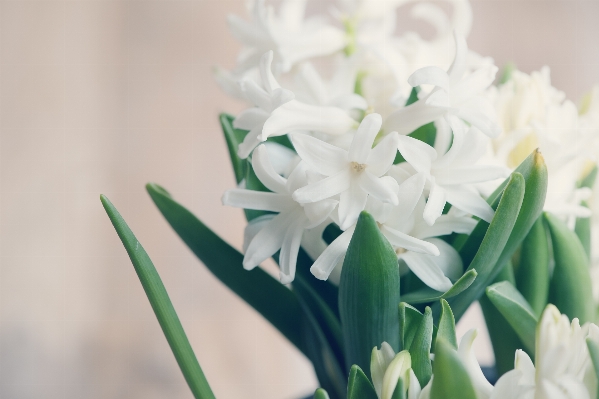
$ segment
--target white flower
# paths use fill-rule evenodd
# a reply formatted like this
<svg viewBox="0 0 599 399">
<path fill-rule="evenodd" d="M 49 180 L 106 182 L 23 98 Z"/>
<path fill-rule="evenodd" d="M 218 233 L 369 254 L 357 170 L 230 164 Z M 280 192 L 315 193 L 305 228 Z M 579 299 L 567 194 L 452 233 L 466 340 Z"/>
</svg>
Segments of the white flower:
<svg viewBox="0 0 599 399">
<path fill-rule="evenodd" d="M 280 250 L 279 262 L 281 283 L 288 284 L 294 279 L 297 257 L 304 230 L 314 228 L 324 223 L 338 202 L 330 199 L 308 204 L 300 204 L 294 201 L 291 196 L 293 192 L 307 183 L 306 170 L 303 164 L 298 165 L 287 180 L 275 172 L 268 158 L 266 146 L 259 146 L 254 152 L 252 162 L 254 171 L 259 179 L 271 192 L 264 192 L 241 189 L 231 189 L 224 193 L 223 204 L 242 208 L 278 212 L 276 216 L 267 215 L 256 219 L 249 224 L 245 234 L 253 237 L 247 246 L 243 263 L 244 268 L 250 270 Z"/>
<path fill-rule="evenodd" d="M 472 127 L 466 134 L 454 132 L 454 140 L 449 151 L 439 158 L 436 149 L 421 141 L 408 136 L 399 136 L 399 151 L 407 162 L 399 166 L 408 170 L 412 169 L 419 173 L 424 174 L 427 180 L 428 198 L 423 215 L 424 219 L 429 225 L 433 225 L 442 214 L 446 202 L 463 211 L 477 216 L 486 221 L 490 222 L 494 214 L 493 210 L 472 185 L 476 183 L 494 180 L 508 175 L 508 169 L 490 165 L 479 165 L 475 164 L 486 152 L 485 139 Z"/>
<path fill-rule="evenodd" d="M 560 314 L 559 310 L 553 305 L 548 305 L 544 312 L 537 328 L 535 355 L 535 366 L 524 351 L 516 351 L 515 369 L 503 375 L 497 383 L 490 399 L 591 399 L 596 397 L 597 387 L 597 378 L 588 352 L 586 339 L 599 343 L 599 329 L 595 324 L 587 323 L 581 327 L 577 318 L 570 323 L 567 316 Z"/>
<path fill-rule="evenodd" d="M 456 32 L 455 36 L 456 46 L 456 54 L 453 63 L 447 72 L 438 67 L 432 66 L 422 68 L 413 73 L 408 81 L 414 87 L 422 85 L 432 85 L 436 88 L 423 98 L 407 107 L 400 109 L 389 116 L 385 123 L 385 130 L 396 130 L 401 134 L 408 134 L 423 125 L 443 117 L 455 132 L 465 130 L 464 120 L 479 129 L 489 137 L 495 137 L 500 133 L 499 128 L 493 120 L 493 109 L 488 100 L 480 95 L 492 84 L 497 71 L 497 67 L 485 63 L 468 75 L 464 76 L 467 69 L 466 60 L 468 49 L 464 38 Z"/>
<path fill-rule="evenodd" d="M 416 399 L 420 396 L 421 388 L 419 382 L 411 367 L 411 358 L 410 353 L 406 350 L 399 352 L 397 355 L 387 342 L 383 342 L 380 350 L 374 347 L 372 351 L 370 368 L 372 380 L 375 390 L 379 399 L 391 399 L 400 378 L 403 380 L 404 386 L 408 399 Z"/>
<path fill-rule="evenodd" d="M 476 358 L 473 343 L 479 332 L 475 329 L 471 329 L 463 336 L 459 344 L 458 351 L 458 355 L 469 376 L 478 399 L 489 399 L 493 389 L 493 385 L 489 383 L 484 375 Z"/>
<path fill-rule="evenodd" d="M 316 202 L 339 195 L 338 215 L 341 229 L 344 230 L 356 223 L 360 212 L 364 209 L 369 194 L 385 202 L 398 203 L 397 191 L 397 182 L 391 177 L 382 177 L 391 166 L 397 152 L 396 148 L 398 136 L 395 132 L 388 135 L 375 147 L 371 147 L 382 123 L 381 116 L 377 114 L 370 114 L 364 118 L 353 139 L 349 151 L 331 145 L 308 135 L 296 134 L 292 136 L 292 141 L 296 150 L 303 161 L 307 163 L 311 170 L 327 177 L 299 189 L 293 194 L 293 198 L 300 203 L 307 203 Z"/>
<path fill-rule="evenodd" d="M 315 17 L 304 19 L 306 0 L 284 0 L 280 6 L 279 15 L 275 14 L 273 7 L 265 5 L 265 0 L 255 0 L 250 3 L 249 11 L 252 16 L 252 21 L 248 22 L 234 15 L 228 17 L 229 26 L 234 36 L 246 47 L 239 57 L 239 68 L 244 71 L 257 65 L 260 56 L 265 52 L 271 50 L 275 52 L 276 71 L 286 72 L 297 62 L 314 57 L 332 54 L 343 49 L 348 41 L 344 32 L 326 23 L 322 17 Z"/>
</svg>

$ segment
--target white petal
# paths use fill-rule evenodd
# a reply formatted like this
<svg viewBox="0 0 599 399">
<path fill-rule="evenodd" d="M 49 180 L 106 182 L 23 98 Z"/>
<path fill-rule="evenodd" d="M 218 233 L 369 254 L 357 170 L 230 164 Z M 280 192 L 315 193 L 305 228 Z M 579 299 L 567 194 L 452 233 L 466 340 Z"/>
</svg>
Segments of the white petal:
<svg viewBox="0 0 599 399">
<path fill-rule="evenodd" d="M 280 280 L 282 284 L 286 284 L 290 283 L 294 280 L 298 254 L 301 242 L 302 235 L 304 230 L 301 219 L 297 219 L 288 229 L 283 240 L 279 256 L 280 274 Z M 304 215 L 299 215 L 295 217 L 300 218 Z"/>
<path fill-rule="evenodd" d="M 335 135 L 340 135 L 346 133 L 356 127 L 357 122 L 348 115 L 347 112 L 339 108 L 333 107 L 316 106 L 305 104 L 295 100 L 291 100 L 273 111 L 270 118 L 265 122 L 261 137 L 264 141 L 267 137 L 284 135 L 296 131 L 315 131 Z"/>
<path fill-rule="evenodd" d="M 477 128 L 486 135 L 491 138 L 497 138 L 501 134 L 501 130 L 498 124 L 496 123 L 483 113 L 461 108 L 457 114 L 458 116 Z"/>
<path fill-rule="evenodd" d="M 491 394 L 490 399 L 507 399 L 509 398 L 520 399 L 523 391 L 527 387 L 523 387 L 518 384 L 520 380 L 522 375 L 522 371 L 518 370 L 512 370 L 501 376 L 497 382 Z"/>
<path fill-rule="evenodd" d="M 382 342 L 380 350 L 374 347 L 371 354 L 370 370 L 372 382 L 379 398 L 381 396 L 384 375 L 389 365 L 395 356 L 395 352 L 387 342 Z"/>
<path fill-rule="evenodd" d="M 398 135 L 396 132 L 392 132 L 384 137 L 370 152 L 366 162 L 369 172 L 378 177 L 382 176 L 384 174 L 390 169 L 397 154 L 399 141 Z"/>
<path fill-rule="evenodd" d="M 436 168 L 430 173 L 434 176 L 437 183 L 443 185 L 447 185 L 468 184 L 485 182 L 509 176 L 510 170 L 504 167 L 491 165 L 473 165 L 473 166 L 458 168 Z"/>
<path fill-rule="evenodd" d="M 428 105 L 423 101 L 418 101 L 408 106 L 400 109 L 394 112 L 386 118 L 384 126 L 384 131 L 396 131 L 401 135 L 408 135 L 420 127 L 436 120 L 444 115 L 448 111 L 444 108 L 436 107 Z"/>
<path fill-rule="evenodd" d="M 269 114 L 263 110 L 256 107 L 252 107 L 247 109 L 243 111 L 234 119 L 233 123 L 233 127 L 237 129 L 248 130 L 248 131 L 254 128 L 259 126 L 261 127 L 268 118 Z"/>
<path fill-rule="evenodd" d="M 254 150 L 252 160 L 252 166 L 255 173 L 259 180 L 270 190 L 281 194 L 286 193 L 286 180 L 275 171 L 270 161 L 268 151 L 264 145 L 261 145 Z"/>
<path fill-rule="evenodd" d="M 325 84 L 311 62 L 304 62 L 299 69 L 298 77 L 301 81 L 309 93 L 311 97 L 315 100 L 318 105 L 327 105 L 328 94 L 326 88 Z"/>
<path fill-rule="evenodd" d="M 407 252 L 400 255 L 399 259 L 404 261 L 410 269 L 424 284 L 440 292 L 445 292 L 452 287 L 452 283 L 443 273 L 443 272 L 436 263 L 432 260 L 433 256 L 425 254 L 421 254 L 413 252 Z"/>
<path fill-rule="evenodd" d="M 294 206 L 294 201 L 288 196 L 290 195 L 241 189 L 230 189 L 223 194 L 222 201 L 224 205 L 247 209 L 262 210 L 276 212 L 282 212 L 289 209 Z"/>
<path fill-rule="evenodd" d="M 338 204 L 337 200 L 328 199 L 316 202 L 304 204 L 303 208 L 308 219 L 309 219 L 310 223 L 306 228 L 311 228 L 319 225 L 325 221 Z"/>
<path fill-rule="evenodd" d="M 305 230 L 302 237 L 301 246 L 306 252 L 311 259 L 317 259 L 326 249 L 328 245 L 322 238 L 323 233 L 328 224 L 324 222 L 323 224 L 312 229 Z"/>
<path fill-rule="evenodd" d="M 266 214 L 253 219 L 249 222 L 244 230 L 244 234 L 243 251 L 245 253 L 250 243 L 253 239 L 266 225 L 269 222 L 277 215 L 275 214 Z"/>
<path fill-rule="evenodd" d="M 254 238 L 249 245 L 244 257 L 243 264 L 244 268 L 248 270 L 253 268 L 276 253 L 281 247 L 287 230 L 292 220 L 292 212 L 281 213 L 276 216 L 267 224 L 263 228 Z"/>
<path fill-rule="evenodd" d="M 432 226 L 439 217 L 441 216 L 446 203 L 446 190 L 437 184 L 433 184 L 431 188 L 429 196 L 423 214 L 423 218 L 428 225 Z"/>
<path fill-rule="evenodd" d="M 443 88 L 445 90 L 449 90 L 449 78 L 446 71 L 438 67 L 434 66 L 428 66 L 419 69 L 412 74 L 408 79 L 408 83 L 413 87 L 419 86 L 424 84 L 428 84 Z"/>
<path fill-rule="evenodd" d="M 261 141 L 258 137 L 261 128 L 257 127 L 248 132 L 245 137 L 243 142 L 239 144 L 238 149 L 237 155 L 242 159 L 246 159 L 252 152 L 261 142 Z"/>
<path fill-rule="evenodd" d="M 302 203 L 317 202 L 329 198 L 342 192 L 350 188 L 350 172 L 347 170 L 342 170 L 341 172 L 314 183 L 309 184 L 306 186 L 295 191 L 292 196 L 295 201 Z"/>
<path fill-rule="evenodd" d="M 311 273 L 317 278 L 321 280 L 327 280 L 332 271 L 335 267 L 340 259 L 345 255 L 355 228 L 352 227 L 343 232 L 340 236 L 336 238 L 318 258 L 310 268 Z"/>
<path fill-rule="evenodd" d="M 368 195 L 365 191 L 358 187 L 355 187 L 355 183 L 352 183 L 349 189 L 341 193 L 338 209 L 338 213 L 340 222 L 340 228 L 343 230 L 356 223 L 360 213 L 365 207 Z"/>
<path fill-rule="evenodd" d="M 273 58 L 273 51 L 269 51 L 261 57 L 260 64 L 260 73 L 263 85 L 268 93 L 273 93 L 274 90 L 280 88 L 280 86 L 274 77 L 271 70 L 271 66 Z"/>
<path fill-rule="evenodd" d="M 292 142 L 299 156 L 308 164 L 311 169 L 327 176 L 330 176 L 337 173 L 343 169 L 347 168 L 348 160 L 346 151 L 338 147 L 332 145 L 306 134 L 298 134 L 291 135 Z"/>
<path fill-rule="evenodd" d="M 250 103 L 266 111 L 270 111 L 271 105 L 271 96 L 254 81 L 248 78 L 243 78 L 239 83 L 240 88 L 244 95 Z"/>
<path fill-rule="evenodd" d="M 363 191 L 384 202 L 390 203 L 394 205 L 398 205 L 398 185 L 395 179 L 388 176 L 379 178 L 371 174 L 367 168 L 366 170 L 362 171 L 359 178 L 359 186 Z"/>
<path fill-rule="evenodd" d="M 430 172 L 432 162 L 437 158 L 437 154 L 433 147 L 417 139 L 407 136 L 399 136 L 398 149 L 404 158 L 416 171 L 427 174 Z"/>
<path fill-rule="evenodd" d="M 463 186 L 457 186 L 459 187 L 445 188 L 446 201 L 463 211 L 478 217 L 490 223 L 494 215 L 494 211 L 490 206 L 478 193 Z"/>
<path fill-rule="evenodd" d="M 464 268 L 462 260 L 458 252 L 450 245 L 441 239 L 435 238 L 430 238 L 426 240 L 434 245 L 438 248 L 440 253 L 439 256 L 431 256 L 432 261 L 440 268 L 445 276 L 454 281 L 458 280 L 462 276 Z"/>
<path fill-rule="evenodd" d="M 403 248 L 409 251 L 425 254 L 429 254 L 437 257 L 440 253 L 437 247 L 432 243 L 422 240 L 416 238 L 385 225 L 382 225 L 381 230 L 393 246 Z"/>
<path fill-rule="evenodd" d="M 463 35 L 454 30 L 454 37 L 456 49 L 455 57 L 453 62 L 448 71 L 448 74 L 450 78 L 450 82 L 454 84 L 459 81 L 462 77 L 467 67 L 466 63 L 466 59 L 468 51 L 467 43 Z"/>
<path fill-rule="evenodd" d="M 368 115 L 362 120 L 356 133 L 355 134 L 349 150 L 348 157 L 349 160 L 361 164 L 367 163 L 368 158 L 375 139 L 382 125 L 382 118 L 380 114 L 373 113 Z"/>
<path fill-rule="evenodd" d="M 420 394 L 421 392 L 421 387 L 419 381 L 416 376 L 412 369 L 410 369 L 409 372 L 409 385 L 407 399 L 419 399 Z"/>
<path fill-rule="evenodd" d="M 452 101 L 458 104 L 465 100 L 469 99 L 475 95 L 479 94 L 491 85 L 495 79 L 498 68 L 494 65 L 484 65 L 476 70 L 452 87 Z"/>
<path fill-rule="evenodd" d="M 478 222 L 470 217 L 460 217 L 447 214 L 448 215 L 441 215 L 432 226 L 422 223 L 416 226 L 412 232 L 414 236 L 422 239 L 447 235 L 453 233 L 470 234 Z"/>
<path fill-rule="evenodd" d="M 489 397 L 493 389 L 493 387 L 486 379 L 479 365 L 474 352 L 473 343 L 477 335 L 477 329 L 471 329 L 461 339 L 458 350 L 458 355 L 469 375 L 475 389 L 480 397 Z"/>
<path fill-rule="evenodd" d="M 361 96 L 355 93 L 351 93 L 347 95 L 340 96 L 331 100 L 330 105 L 341 108 L 347 110 L 356 109 L 361 110 L 365 110 L 368 108 L 368 104 L 366 100 Z"/>
<path fill-rule="evenodd" d="M 382 390 L 381 395 L 381 399 L 391 399 L 399 380 L 401 377 L 406 385 L 408 377 L 407 371 L 411 368 L 411 357 L 408 350 L 403 350 L 396 355 L 389 365 L 383 378 Z"/>
</svg>

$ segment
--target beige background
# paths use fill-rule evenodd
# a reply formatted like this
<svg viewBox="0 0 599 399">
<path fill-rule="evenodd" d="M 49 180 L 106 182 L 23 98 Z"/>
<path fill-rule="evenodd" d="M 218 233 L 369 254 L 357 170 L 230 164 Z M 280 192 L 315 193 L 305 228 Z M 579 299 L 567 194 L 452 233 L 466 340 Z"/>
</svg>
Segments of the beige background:
<svg viewBox="0 0 599 399">
<path fill-rule="evenodd" d="M 224 288 L 195 260 L 162 219 L 144 191 L 145 182 L 159 182 L 224 237 L 238 247 L 241 243 L 243 220 L 241 211 L 220 206 L 220 194 L 234 183 L 216 117 L 219 111 L 238 111 L 240 106 L 223 96 L 211 79 L 212 65 L 232 66 L 238 47 L 226 30 L 225 15 L 231 11 L 243 15 L 243 1 L 1 1 L 0 9 L 0 398 L 191 398 L 124 251 L 102 209 L 98 197 L 103 192 L 115 203 L 152 257 L 163 278 L 199 358 L 218 398 L 295 398 L 310 393 L 316 384 L 307 361 L 246 305 Z M 474 0 L 475 23 L 469 42 L 472 49 L 494 57 L 499 65 L 513 60 L 526 72 L 550 64 L 555 84 L 575 99 L 599 80 L 599 0 L 566 0 L 510 1 Z M 491 361 L 483 339 L 478 353 L 484 362 Z M 479 322 L 475 314 L 468 322 Z"/>
</svg>

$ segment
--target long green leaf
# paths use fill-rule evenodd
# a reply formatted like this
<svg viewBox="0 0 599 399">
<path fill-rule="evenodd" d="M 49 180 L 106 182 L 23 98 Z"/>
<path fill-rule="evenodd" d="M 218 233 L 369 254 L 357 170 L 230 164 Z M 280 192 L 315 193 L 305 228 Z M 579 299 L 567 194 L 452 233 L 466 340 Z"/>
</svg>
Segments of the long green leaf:
<svg viewBox="0 0 599 399">
<path fill-rule="evenodd" d="M 487 229 L 486 233 L 474 258 L 470 264 L 467 270 L 476 270 L 478 275 L 474 282 L 464 291 L 460 295 L 447 299 L 458 321 L 471 304 L 480 297 L 486 287 L 502 268 L 496 266 L 509 239 L 519 214 L 525 193 L 525 184 L 523 176 L 518 173 L 513 173 L 505 189 L 491 223 Z"/>
<path fill-rule="evenodd" d="M 166 338 L 185 378 L 195 398 L 200 399 L 214 399 L 215 397 L 196 358 L 192 348 L 161 279 L 150 258 L 120 214 L 107 197 L 101 195 L 101 201 L 105 210 L 125 248 Z"/>
<path fill-rule="evenodd" d="M 347 399 L 378 399 L 377 394 L 372 384 L 359 366 L 353 365 L 350 370 L 347 391 L 348 389 Z"/>
<path fill-rule="evenodd" d="M 521 293 L 508 281 L 503 281 L 487 287 L 486 294 L 489 299 L 504 317 L 517 334 L 520 339 L 529 353 L 533 354 L 535 347 L 535 332 L 538 319 L 533 310 Z"/>
<path fill-rule="evenodd" d="M 441 311 L 437 335 L 437 339 L 445 339 L 450 346 L 457 351 L 458 347 L 457 338 L 455 328 L 455 319 L 452 311 L 448 303 L 445 299 L 441 299 Z"/>
<path fill-rule="evenodd" d="M 547 233 L 541 216 L 537 220 L 522 244 L 516 276 L 516 284 L 518 289 L 527 300 L 537 317 L 539 318 L 547 303 L 549 288 L 549 260 L 550 254 Z"/>
<path fill-rule="evenodd" d="M 372 348 L 386 341 L 397 352 L 399 348 L 399 320 L 397 309 L 400 299 L 400 280 L 396 254 L 386 238 L 382 235 L 374 218 L 366 212 L 362 212 L 359 218 L 344 261 L 339 288 L 339 303 L 347 369 L 356 364 L 363 369 L 369 369 Z"/>
<path fill-rule="evenodd" d="M 233 128 L 234 116 L 223 113 L 219 115 L 219 119 L 225 138 L 236 179 L 238 184 L 246 177 L 246 169 L 248 164 L 247 160 L 239 158 L 237 154 L 238 148 L 243 141 L 248 131 Z"/>
<path fill-rule="evenodd" d="M 146 188 L 152 199 L 167 221 L 184 242 L 215 276 L 263 316 L 301 351 L 305 353 L 305 349 L 301 336 L 301 307 L 294 293 L 281 284 L 260 268 L 256 268 L 251 271 L 244 270 L 242 266 L 243 255 L 237 251 L 214 233 L 192 214 L 168 195 L 165 190 L 154 184 L 148 184 Z"/>
<path fill-rule="evenodd" d="M 404 379 L 400 377 L 397 382 L 397 384 L 392 395 L 391 399 L 406 399 L 406 389 L 404 388 L 405 382 L 404 384 Z"/>
<path fill-rule="evenodd" d="M 430 395 L 430 399 L 477 399 L 475 391 L 471 380 L 466 369 L 459 359 L 457 352 L 451 346 L 451 345 L 442 339 L 439 339 L 436 344 L 435 359 L 433 366 L 433 371 L 434 375 Z"/>
<path fill-rule="evenodd" d="M 402 301 L 412 304 L 428 303 L 438 301 L 441 299 L 446 299 L 451 298 L 459 294 L 468 288 L 473 283 L 477 276 L 476 270 L 469 270 L 460 277 L 449 290 L 443 293 L 427 287 L 401 296 Z"/>
<path fill-rule="evenodd" d="M 411 356 L 412 368 L 422 387 L 429 383 L 432 373 L 432 368 L 430 356 L 433 332 L 433 321 L 431 307 L 426 307 L 424 315 L 414 337 L 409 350 Z"/>
<path fill-rule="evenodd" d="M 594 320 L 594 305 L 588 261 L 581 243 L 576 234 L 567 227 L 563 222 L 552 215 L 545 213 L 545 218 L 551 237 L 555 266 L 550 285 L 549 301 L 555 305 L 563 313 L 571 319 L 578 318 L 581 324 Z"/>
</svg>

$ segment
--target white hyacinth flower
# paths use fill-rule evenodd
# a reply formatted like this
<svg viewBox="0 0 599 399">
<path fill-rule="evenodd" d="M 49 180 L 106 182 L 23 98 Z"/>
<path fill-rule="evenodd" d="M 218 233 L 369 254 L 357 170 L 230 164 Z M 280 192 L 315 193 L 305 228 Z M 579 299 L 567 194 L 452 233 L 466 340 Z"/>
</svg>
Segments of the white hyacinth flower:
<svg viewBox="0 0 599 399">
<path fill-rule="evenodd" d="M 442 214 L 446 202 L 463 211 L 490 222 L 494 214 L 493 210 L 472 185 L 476 183 L 491 181 L 508 175 L 509 171 L 505 168 L 492 165 L 478 165 L 474 164 L 486 153 L 485 139 L 472 127 L 466 134 L 454 134 L 454 140 L 448 152 L 439 157 L 436 150 L 427 144 L 421 141 L 408 136 L 399 136 L 399 151 L 408 163 L 398 165 L 408 170 L 412 169 L 426 177 L 427 183 L 426 187 L 429 193 L 428 200 L 424 209 L 423 218 L 431 226 Z"/>
<path fill-rule="evenodd" d="M 276 173 L 269 160 L 266 147 L 261 145 L 254 151 L 252 163 L 256 176 L 271 192 L 265 192 L 242 189 L 230 189 L 223 196 L 223 204 L 242 208 L 278 212 L 276 216 L 267 215 L 257 219 L 249 224 L 247 234 L 253 237 L 247 246 L 243 263 L 244 268 L 250 270 L 280 250 L 279 262 L 281 283 L 287 284 L 294 280 L 298 252 L 304 231 L 318 226 L 325 222 L 337 204 L 336 200 L 329 199 L 307 204 L 300 204 L 292 199 L 292 193 L 307 183 L 306 170 L 303 164 L 298 165 L 287 179 Z"/>
<path fill-rule="evenodd" d="M 589 399 L 596 398 L 597 392 L 597 378 L 588 351 L 586 339 L 599 343 L 599 327 L 591 323 L 587 323 L 581 327 L 577 318 L 570 323 L 566 315 L 562 315 L 556 307 L 550 304 L 545 308 L 537 329 L 535 356 L 535 365 L 524 351 L 516 351 L 515 369 L 507 373 L 499 379 L 490 399 Z"/>
<path fill-rule="evenodd" d="M 398 137 L 397 133 L 391 133 L 384 138 L 372 149 L 372 145 L 382 123 L 382 117 L 377 114 L 370 114 L 364 118 L 355 135 L 348 151 L 324 142 L 308 135 L 296 134 L 291 137 L 293 144 L 301 159 L 308 164 L 311 170 L 324 176 L 325 178 L 301 188 L 293 194 L 293 198 L 301 204 L 316 202 L 339 195 L 338 217 L 340 222 L 340 227 L 343 231 L 356 223 L 360 212 L 364 210 L 369 194 L 383 202 L 398 203 L 397 190 L 397 183 L 392 177 L 383 177 L 393 163 L 396 153 L 396 148 Z"/>
<path fill-rule="evenodd" d="M 245 45 L 245 49 L 239 56 L 239 69 L 244 70 L 250 69 L 256 65 L 260 56 L 265 52 L 272 49 L 275 53 L 276 72 L 288 72 L 293 65 L 300 61 L 315 57 L 332 54 L 343 49 L 346 45 L 347 39 L 343 31 L 330 25 L 321 17 L 304 18 L 306 5 L 306 0 L 285 0 L 281 3 L 278 16 L 275 12 L 273 6 L 265 6 L 265 0 L 255 0 L 250 2 L 248 10 L 252 17 L 251 21 L 246 21 L 232 14 L 228 18 L 229 27 L 234 36 Z"/>
<path fill-rule="evenodd" d="M 383 342 L 380 350 L 376 347 L 373 348 L 371 355 L 371 362 L 370 366 L 373 385 L 379 399 L 391 399 L 400 378 L 403 380 L 408 399 L 416 399 L 419 397 L 421 390 L 420 384 L 411 367 L 411 357 L 407 349 L 396 354 L 392 348 L 387 342 Z"/>
<path fill-rule="evenodd" d="M 435 66 L 424 67 L 413 73 L 408 81 L 414 87 L 422 85 L 431 85 L 436 86 L 428 95 L 416 102 L 393 113 L 386 121 L 385 130 L 395 130 L 402 134 L 409 134 L 417 128 L 440 118 L 444 118 L 454 131 L 465 131 L 465 121 L 474 126 L 490 137 L 497 137 L 500 132 L 499 127 L 494 120 L 494 114 L 492 104 L 481 94 L 493 83 L 498 67 L 484 63 L 470 74 L 465 74 L 467 69 L 466 60 L 468 50 L 465 39 L 455 32 L 456 52 L 454 60 L 448 71 Z"/>
</svg>

